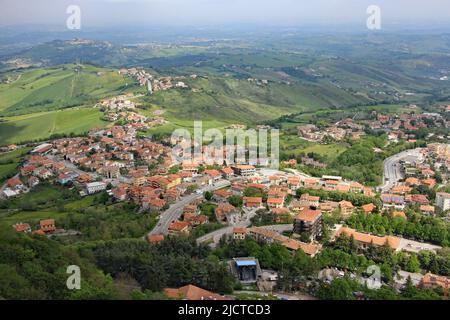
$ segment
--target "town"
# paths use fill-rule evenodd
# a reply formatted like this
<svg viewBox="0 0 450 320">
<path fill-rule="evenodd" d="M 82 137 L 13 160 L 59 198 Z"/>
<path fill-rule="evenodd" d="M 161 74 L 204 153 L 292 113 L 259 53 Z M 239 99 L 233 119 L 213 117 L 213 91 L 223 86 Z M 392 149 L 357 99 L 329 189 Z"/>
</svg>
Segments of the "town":
<svg viewBox="0 0 450 320">
<path fill-rule="evenodd" d="M 196 242 L 217 249 L 225 242 L 241 242 L 249 239 L 268 245 L 280 245 L 293 254 L 300 250 L 311 258 L 319 256 L 344 239 L 350 239 L 356 243 L 360 255 L 373 247 L 388 248 L 395 254 L 401 254 L 413 259 L 425 252 L 435 255 L 448 245 L 448 233 L 437 234 L 438 230 L 418 231 L 405 229 L 406 225 L 420 224 L 428 218 L 449 222 L 450 193 L 433 191 L 440 185 L 444 185 L 449 182 L 450 144 L 432 143 L 423 148 L 406 151 L 385 161 L 385 184 L 376 188 L 365 186 L 355 181 L 348 181 L 339 176 L 312 177 L 296 170 L 296 159 L 283 162 L 281 171 L 249 164 L 223 165 L 208 163 L 208 159 L 196 158 L 196 162 L 178 164 L 171 158 L 172 146 L 154 142 L 150 138 L 137 135 L 147 120 L 119 108 L 121 117 L 128 119 L 127 124 L 98 129 L 91 129 L 86 137 L 62 138 L 36 146 L 26 158 L 17 175 L 9 179 L 1 189 L 2 198 L 11 199 L 28 193 L 41 183 L 50 183 L 77 191 L 82 198 L 102 193 L 115 202 L 129 202 L 135 204 L 137 215 L 157 214 L 157 224 L 145 237 L 149 244 L 156 245 L 169 237 L 188 237 L 202 227 L 211 232 L 198 234 Z M 246 287 L 257 284 L 258 291 L 266 294 L 273 291 L 280 276 L 279 271 L 262 269 L 256 257 L 237 257 L 229 261 L 230 272 Z M 420 274 L 417 267 L 398 270 L 393 282 L 396 289 L 404 287 L 408 277 L 418 287 L 429 288 L 439 287 L 448 293 L 449 278 L 434 274 Z M 74 236 L 81 234 L 76 230 L 58 230 L 58 221 L 50 217 L 35 226 L 26 221 L 17 221 L 12 226 L 16 231 L 50 237 L 60 234 Z M 398 226 L 391 234 L 382 225 L 369 227 L 374 220 Z M 338 266 L 320 270 L 339 278 L 344 275 Z M 196 287 L 204 298 L 222 299 L 226 298 Z M 167 296 L 175 296 L 180 293 L 190 299 L 194 299 L 181 289 L 166 289 Z M 133 105 L 128 101 L 115 99 L 102 105 Z"/>
</svg>

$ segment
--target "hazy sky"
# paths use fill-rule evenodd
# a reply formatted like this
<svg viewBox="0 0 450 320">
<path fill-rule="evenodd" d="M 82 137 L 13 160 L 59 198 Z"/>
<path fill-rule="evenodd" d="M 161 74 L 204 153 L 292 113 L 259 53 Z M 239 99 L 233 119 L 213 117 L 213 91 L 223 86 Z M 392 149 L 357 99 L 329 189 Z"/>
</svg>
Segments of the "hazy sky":
<svg viewBox="0 0 450 320">
<path fill-rule="evenodd" d="M 364 23 L 367 18 L 366 10 L 369 5 L 374 4 L 379 5 L 382 10 L 382 21 L 387 24 L 402 23 L 423 23 L 428 21 L 432 24 L 439 21 L 450 21 L 450 0 L 0 0 L 0 25 L 31 24 L 64 25 L 67 18 L 66 9 L 68 5 L 79 5 L 82 13 L 82 23 L 85 27 L 96 26 L 143 25 L 187 25 L 238 24 L 247 23 L 251 24 L 294 25 L 317 23 Z"/>
</svg>

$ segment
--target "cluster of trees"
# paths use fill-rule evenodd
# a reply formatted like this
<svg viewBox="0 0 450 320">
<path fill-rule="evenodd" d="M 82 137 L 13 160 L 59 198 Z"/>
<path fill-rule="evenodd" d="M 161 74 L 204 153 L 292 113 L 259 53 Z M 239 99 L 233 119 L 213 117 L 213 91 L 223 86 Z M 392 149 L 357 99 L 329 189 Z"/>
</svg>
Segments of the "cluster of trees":
<svg viewBox="0 0 450 320">
<path fill-rule="evenodd" d="M 276 216 L 272 213 L 265 209 L 261 209 L 257 211 L 256 212 L 255 216 L 251 218 L 251 224 L 258 227 L 261 226 L 274 225 L 279 223 L 284 224 L 293 222 L 293 218 L 288 214 L 285 218 L 278 221 L 277 222 Z"/>
<path fill-rule="evenodd" d="M 115 277 L 124 274 L 136 280 L 142 289 L 154 292 L 158 292 L 167 287 L 178 287 L 189 284 L 193 284 L 206 289 L 224 294 L 231 293 L 235 284 L 235 279 L 229 272 L 228 267 L 215 256 L 210 254 L 210 249 L 205 246 L 198 246 L 195 241 L 187 238 L 169 238 L 156 245 L 150 245 L 140 240 L 126 240 L 102 242 L 94 245 L 86 245 L 79 250 L 93 256 L 98 266 L 105 272 Z"/>
<path fill-rule="evenodd" d="M 248 187 L 244 190 L 243 195 L 246 197 L 259 197 L 263 198 L 263 201 L 266 201 L 268 197 L 267 193 L 262 190 L 258 188 L 252 187 Z"/>
<path fill-rule="evenodd" d="M 41 236 L 32 236 L 15 233 L 11 227 L 0 230 L 0 299 L 111 299 L 116 297 L 116 292 L 111 278 L 98 269 L 91 260 L 81 256 L 74 247 L 65 246 Z M 66 272 L 69 265 L 78 265 L 81 269 L 81 290 L 69 290 L 65 284 L 69 276 Z"/>
<path fill-rule="evenodd" d="M 394 234 L 418 240 L 427 241 L 444 246 L 449 246 L 449 224 L 439 218 L 423 216 L 414 214 L 409 214 L 409 218 L 408 220 L 398 217 L 394 217 L 387 215 L 381 216 L 377 214 L 373 214 L 365 215 L 361 214 L 351 216 L 347 221 L 348 225 L 360 231 L 377 234 L 382 236 L 388 234 Z"/>
<path fill-rule="evenodd" d="M 133 204 L 124 203 L 111 206 L 93 206 L 69 212 L 65 217 L 58 219 L 58 226 L 67 230 L 76 230 L 81 232 L 80 240 L 108 240 L 124 238 L 138 238 L 144 235 L 156 225 L 156 214 L 135 214 L 135 209 Z"/>
</svg>

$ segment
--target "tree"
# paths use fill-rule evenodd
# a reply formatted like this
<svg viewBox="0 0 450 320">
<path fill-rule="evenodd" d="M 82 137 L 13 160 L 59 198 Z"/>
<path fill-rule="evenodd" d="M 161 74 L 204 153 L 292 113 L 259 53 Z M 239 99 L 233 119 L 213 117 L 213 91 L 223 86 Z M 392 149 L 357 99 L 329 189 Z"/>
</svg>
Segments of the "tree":
<svg viewBox="0 0 450 320">
<path fill-rule="evenodd" d="M 213 193 L 209 191 L 205 191 L 207 192 L 204 192 L 204 196 L 205 200 L 210 201 L 212 199 L 213 195 Z"/>
<path fill-rule="evenodd" d="M 243 205 L 243 198 L 241 196 L 235 195 L 233 195 L 228 198 L 228 202 L 232 205 L 237 208 L 241 208 Z"/>
<path fill-rule="evenodd" d="M 359 286 L 353 281 L 347 278 L 339 278 L 332 281 L 331 284 L 322 284 L 318 291 L 317 295 L 320 299 L 325 300 L 355 300 L 353 293 L 354 289 Z"/>
<path fill-rule="evenodd" d="M 409 260 L 406 266 L 406 271 L 415 273 L 416 272 L 420 272 L 420 263 L 416 255 L 415 256 L 414 254 L 409 257 Z"/>
</svg>

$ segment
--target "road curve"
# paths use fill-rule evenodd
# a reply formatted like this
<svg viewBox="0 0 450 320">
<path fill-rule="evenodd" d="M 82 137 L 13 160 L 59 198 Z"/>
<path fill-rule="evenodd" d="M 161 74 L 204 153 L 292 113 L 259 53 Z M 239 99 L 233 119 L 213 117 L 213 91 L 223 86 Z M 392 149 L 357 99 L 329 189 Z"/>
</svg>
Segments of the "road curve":
<svg viewBox="0 0 450 320">
<path fill-rule="evenodd" d="M 384 162 L 383 185 L 379 186 L 379 190 L 383 193 L 388 191 L 401 180 L 405 178 L 404 174 L 402 171 L 400 164 L 401 161 L 411 156 L 421 157 L 420 148 L 417 149 L 413 149 L 404 151 L 388 158 Z"/>
<path fill-rule="evenodd" d="M 164 212 L 160 216 L 158 223 L 154 228 L 148 235 L 155 235 L 160 234 L 167 235 L 170 224 L 174 221 L 180 218 L 182 214 L 184 206 L 199 198 L 203 197 L 203 192 L 209 191 L 213 191 L 224 188 L 230 185 L 230 181 L 222 180 L 213 185 L 198 189 L 201 190 L 201 194 L 195 193 L 184 197 L 180 200 L 173 204 Z"/>
</svg>

